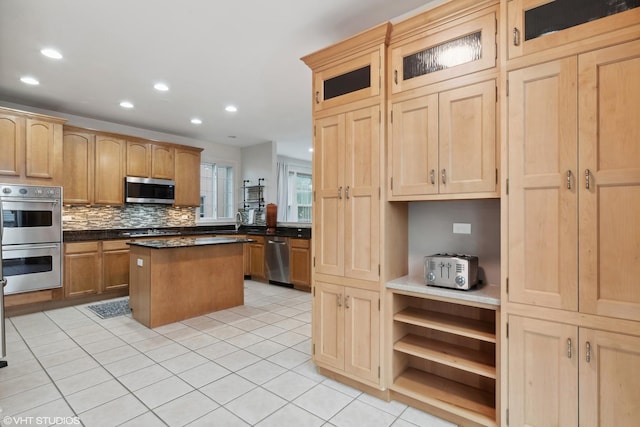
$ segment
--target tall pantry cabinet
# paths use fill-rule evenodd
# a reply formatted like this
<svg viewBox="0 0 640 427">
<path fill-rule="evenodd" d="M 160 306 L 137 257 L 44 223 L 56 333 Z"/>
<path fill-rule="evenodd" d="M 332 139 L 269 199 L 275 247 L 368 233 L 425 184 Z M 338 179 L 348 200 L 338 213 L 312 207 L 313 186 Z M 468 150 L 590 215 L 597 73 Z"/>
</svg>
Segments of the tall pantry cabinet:
<svg viewBox="0 0 640 427">
<path fill-rule="evenodd" d="M 312 272 L 313 317 L 312 348 L 314 362 L 327 374 L 372 390 L 383 389 L 383 343 L 381 319 L 384 308 L 381 295 L 385 280 L 392 274 L 401 274 L 406 268 L 406 248 L 390 249 L 395 243 L 395 237 L 388 238 L 383 231 L 384 222 L 395 224 L 390 228 L 400 231 L 394 235 L 406 236 L 406 207 L 393 207 L 385 202 L 384 175 L 385 86 L 383 77 L 390 24 L 386 23 L 301 59 L 313 70 L 313 109 L 314 143 L 313 165 L 314 189 Z"/>
<path fill-rule="evenodd" d="M 640 118 L 640 8 L 615 12 L 605 17 L 596 16 L 588 23 L 570 25 L 548 37 L 534 33 L 541 16 L 559 6 L 521 1 L 507 2 L 509 44 L 507 117 L 508 185 L 508 218 L 503 218 L 507 249 L 507 271 L 503 297 L 504 328 L 507 340 L 503 355 L 508 359 L 503 401 L 508 425 L 547 426 L 636 426 L 640 417 L 640 288 L 637 281 L 640 274 Z M 538 13 L 538 21 L 526 17 Z"/>
</svg>

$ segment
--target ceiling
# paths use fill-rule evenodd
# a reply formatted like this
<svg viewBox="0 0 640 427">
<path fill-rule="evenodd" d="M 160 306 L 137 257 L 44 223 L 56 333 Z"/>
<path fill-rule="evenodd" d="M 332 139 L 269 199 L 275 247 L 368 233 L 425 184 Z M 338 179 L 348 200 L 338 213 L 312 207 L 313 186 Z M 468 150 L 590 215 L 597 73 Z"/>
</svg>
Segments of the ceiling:
<svg viewBox="0 0 640 427">
<path fill-rule="evenodd" d="M 383 22 L 433 4 L 434 0 L 255 0 L 233 1 L 199 0 L 0 0 L 0 101 L 8 102 L 172 134 L 204 141 L 244 147 L 270 141 L 277 142 L 278 154 L 310 160 L 311 140 L 311 72 L 299 58 Z M 39 52 L 44 48 L 56 48 L 64 57 L 59 60 L 48 59 Z M 24 75 L 39 79 L 40 85 L 30 86 L 19 81 Z M 169 92 L 159 92 L 152 87 L 157 81 L 169 85 Z M 125 109 L 119 105 L 124 100 L 132 102 L 135 108 Z M 237 113 L 225 112 L 225 105 L 237 105 Z M 200 117 L 202 124 L 194 125 L 189 120 Z"/>
</svg>

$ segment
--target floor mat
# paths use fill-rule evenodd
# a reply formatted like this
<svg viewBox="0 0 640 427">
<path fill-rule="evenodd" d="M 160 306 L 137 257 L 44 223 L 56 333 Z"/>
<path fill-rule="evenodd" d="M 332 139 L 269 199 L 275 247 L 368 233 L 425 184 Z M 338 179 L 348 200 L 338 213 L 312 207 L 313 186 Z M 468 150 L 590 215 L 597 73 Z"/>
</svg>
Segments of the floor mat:
<svg viewBox="0 0 640 427">
<path fill-rule="evenodd" d="M 101 318 L 110 318 L 128 314 L 130 314 L 131 310 L 129 304 L 129 298 L 121 300 L 113 301 L 87 306 L 87 308 L 94 312 Z"/>
</svg>

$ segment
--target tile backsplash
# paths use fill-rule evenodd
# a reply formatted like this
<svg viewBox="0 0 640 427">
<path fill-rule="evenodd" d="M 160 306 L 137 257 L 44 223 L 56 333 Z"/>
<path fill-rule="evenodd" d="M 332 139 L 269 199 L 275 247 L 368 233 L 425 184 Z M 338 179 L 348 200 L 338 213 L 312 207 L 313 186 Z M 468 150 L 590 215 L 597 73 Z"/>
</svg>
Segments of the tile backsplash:
<svg viewBox="0 0 640 427">
<path fill-rule="evenodd" d="M 190 207 L 176 207 L 160 205 L 131 205 L 104 207 L 63 206 L 63 230 L 68 231 L 75 230 L 95 230 L 125 228 L 141 228 L 150 227 L 154 228 L 167 227 L 187 227 L 196 225 L 195 209 Z"/>
</svg>

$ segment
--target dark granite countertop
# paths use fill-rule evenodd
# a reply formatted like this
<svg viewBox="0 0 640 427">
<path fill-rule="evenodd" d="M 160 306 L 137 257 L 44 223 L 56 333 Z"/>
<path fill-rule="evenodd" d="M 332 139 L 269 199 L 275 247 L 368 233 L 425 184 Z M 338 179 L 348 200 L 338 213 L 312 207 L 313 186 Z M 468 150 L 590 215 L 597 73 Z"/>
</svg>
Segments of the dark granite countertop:
<svg viewBox="0 0 640 427">
<path fill-rule="evenodd" d="M 63 242 L 75 242 L 101 240 L 130 239 L 153 237 L 185 237 L 212 234 L 217 234 L 232 235 L 236 234 L 247 235 L 266 235 L 266 226 L 252 226 L 242 225 L 237 232 L 234 225 L 225 225 L 223 226 L 204 226 L 182 227 L 158 228 L 117 229 L 99 230 L 69 230 L 63 232 Z M 306 239 L 311 239 L 311 227 L 277 227 L 275 236 L 294 237 Z"/>
<path fill-rule="evenodd" d="M 166 249 L 213 245 L 228 244 L 241 244 L 256 241 L 252 239 L 242 238 L 212 237 L 203 237 L 199 238 L 189 237 L 181 237 L 177 238 L 158 240 L 154 240 L 132 241 L 127 244 L 155 249 Z"/>
</svg>

